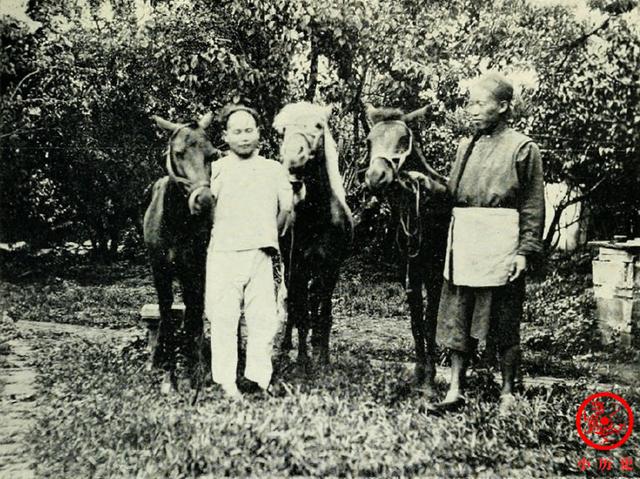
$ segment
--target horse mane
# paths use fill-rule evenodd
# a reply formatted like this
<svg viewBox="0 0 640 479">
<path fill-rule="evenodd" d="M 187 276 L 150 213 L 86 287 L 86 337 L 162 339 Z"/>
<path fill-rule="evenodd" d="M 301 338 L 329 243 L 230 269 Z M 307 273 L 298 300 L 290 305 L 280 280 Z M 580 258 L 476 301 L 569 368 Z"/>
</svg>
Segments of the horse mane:
<svg viewBox="0 0 640 479">
<path fill-rule="evenodd" d="M 326 168 L 330 187 L 334 195 L 340 202 L 345 210 L 350 211 L 346 202 L 346 192 L 339 169 L 339 157 L 336 143 L 329 129 L 325 125 L 324 134 L 324 143 Z"/>
<path fill-rule="evenodd" d="M 368 111 L 368 116 L 372 123 L 375 124 L 383 121 L 402 120 L 405 113 L 401 110 L 396 108 L 373 108 Z"/>
<path fill-rule="evenodd" d="M 287 125 L 301 125 L 318 123 L 326 124 L 330 113 L 330 107 L 323 106 L 307 102 L 298 102 L 285 105 L 275 117 L 273 122 L 273 126 L 281 135 Z"/>
</svg>

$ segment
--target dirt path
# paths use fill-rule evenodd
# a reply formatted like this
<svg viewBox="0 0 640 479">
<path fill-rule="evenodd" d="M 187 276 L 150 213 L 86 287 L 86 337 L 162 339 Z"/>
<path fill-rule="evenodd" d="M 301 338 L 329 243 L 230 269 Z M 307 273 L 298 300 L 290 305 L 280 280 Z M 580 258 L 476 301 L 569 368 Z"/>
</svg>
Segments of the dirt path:
<svg viewBox="0 0 640 479">
<path fill-rule="evenodd" d="M 36 391 L 35 386 L 36 372 L 32 365 L 32 352 L 29 340 L 22 337 L 9 341 L 10 353 L 6 358 L 6 362 L 0 370 L 0 378 L 3 384 L 0 394 L 0 416 L 2 420 L 0 427 L 0 477 L 16 479 L 34 477 L 31 462 L 24 452 L 26 439 L 25 434 L 33 425 L 33 415 Z"/>
<path fill-rule="evenodd" d="M 19 321 L 16 325 L 18 336 L 8 342 L 9 351 L 0 365 L 0 414 L 2 420 L 0 427 L 0 479 L 24 479 L 34 477 L 33 465 L 28 453 L 26 433 L 34 426 L 34 412 L 36 404 L 36 371 L 34 365 L 33 341 L 38 337 L 44 335 L 83 337 L 87 339 L 98 340 L 106 337 L 121 340 L 129 340 L 143 331 L 139 329 L 115 330 L 92 327 L 43 322 Z"/>
</svg>

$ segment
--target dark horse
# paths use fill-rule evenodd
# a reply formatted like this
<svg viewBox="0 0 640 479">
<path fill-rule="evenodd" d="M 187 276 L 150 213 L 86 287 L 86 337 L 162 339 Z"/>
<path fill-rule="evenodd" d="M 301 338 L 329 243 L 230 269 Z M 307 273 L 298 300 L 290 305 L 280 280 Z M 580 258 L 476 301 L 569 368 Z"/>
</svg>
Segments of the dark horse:
<svg viewBox="0 0 640 479">
<path fill-rule="evenodd" d="M 350 248 L 353 238 L 353 221 L 351 212 L 345 201 L 345 192 L 338 169 L 337 149 L 328 129 L 329 109 L 303 102 L 286 105 L 275 118 L 274 126 L 283 136 L 280 152 L 282 162 L 289 172 L 294 191 L 294 204 L 293 221 L 281 243 L 285 265 L 286 283 L 288 290 L 288 317 L 282 347 L 284 351 L 292 349 L 292 329 L 295 323 L 298 329 L 298 363 L 306 367 L 309 363 L 307 340 L 308 330 L 312 328 L 313 353 L 320 365 L 325 366 L 329 364 L 329 341 L 332 324 L 332 295 L 339 276 L 339 269 Z"/>
<path fill-rule="evenodd" d="M 365 179 L 367 185 L 370 190 L 385 197 L 391 206 L 392 214 L 397 230 L 397 239 L 406 263 L 405 289 L 410 310 L 412 333 L 414 338 L 416 358 L 415 374 L 418 385 L 424 383 L 429 395 L 433 395 L 435 375 L 435 337 L 440 294 L 442 286 L 447 234 L 450 215 L 450 208 L 445 200 L 429 196 L 429 192 L 444 190 L 445 178 L 437 173 L 427 162 L 415 142 L 413 132 L 408 125 L 410 121 L 423 114 L 424 109 L 407 114 L 395 109 L 369 109 L 368 115 L 373 126 L 368 136 L 369 164 Z M 426 289 L 427 298 L 426 311 L 423 302 L 423 285 Z"/>
<path fill-rule="evenodd" d="M 161 390 L 167 394 L 175 384 L 174 338 L 177 326 L 171 316 L 171 310 L 174 298 L 172 282 L 175 276 L 181 283 L 183 301 L 185 305 L 184 326 L 186 341 L 184 353 L 196 380 L 201 379 L 194 375 L 202 365 L 204 295 L 206 256 L 212 223 L 213 200 L 210 188 L 211 163 L 217 150 L 212 145 L 204 132 L 212 120 L 212 114 L 206 114 L 198 121 L 185 124 L 176 124 L 158 117 L 153 117 L 158 126 L 171 132 L 166 158 L 166 167 L 168 175 L 156 181 L 153 186 L 151 200 L 144 216 L 144 239 L 150 258 L 155 288 L 157 292 L 160 314 L 158 345 L 152 353 L 153 364 L 162 368 L 166 371 Z"/>
</svg>

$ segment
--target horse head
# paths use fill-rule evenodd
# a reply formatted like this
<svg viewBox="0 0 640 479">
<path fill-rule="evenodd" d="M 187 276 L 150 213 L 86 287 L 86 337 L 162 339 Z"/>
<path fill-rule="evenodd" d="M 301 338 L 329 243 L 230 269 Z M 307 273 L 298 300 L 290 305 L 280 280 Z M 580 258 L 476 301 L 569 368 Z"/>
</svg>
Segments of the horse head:
<svg viewBox="0 0 640 479">
<path fill-rule="evenodd" d="M 299 191 L 303 185 L 306 171 L 312 159 L 318 156 L 317 154 L 325 148 L 325 137 L 328 133 L 327 126 L 331 108 L 312 104 L 307 102 L 301 102 L 287 105 L 278 113 L 274 120 L 273 126 L 282 136 L 280 151 L 281 161 L 289 173 L 291 182 L 295 191 Z"/>
<path fill-rule="evenodd" d="M 157 125 L 171 133 L 166 156 L 166 168 L 171 180 L 177 184 L 187 200 L 190 212 L 194 215 L 200 214 L 206 211 L 211 211 L 212 205 L 212 195 L 210 189 L 211 163 L 217 152 L 204 131 L 210 124 L 213 117 L 211 113 L 207 113 L 198 120 L 183 124 L 171 122 L 154 115 L 153 118 Z"/>
<path fill-rule="evenodd" d="M 398 179 L 408 157 L 414 153 L 414 144 L 413 133 L 408 124 L 415 119 L 425 114 L 426 107 L 407 114 L 398 109 L 377 109 L 369 107 L 367 112 L 369 120 L 374 124 L 367 137 L 369 156 L 369 165 L 365 177 L 366 186 L 372 190 L 380 190 L 390 185 Z"/>
</svg>

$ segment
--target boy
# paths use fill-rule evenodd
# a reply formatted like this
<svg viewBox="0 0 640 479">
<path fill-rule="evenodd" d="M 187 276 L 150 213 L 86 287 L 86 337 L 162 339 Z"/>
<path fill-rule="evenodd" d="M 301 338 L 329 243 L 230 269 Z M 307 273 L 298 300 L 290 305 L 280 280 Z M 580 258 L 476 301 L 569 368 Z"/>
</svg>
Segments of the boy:
<svg viewBox="0 0 640 479">
<path fill-rule="evenodd" d="M 237 334 L 240 315 L 243 306 L 247 328 L 247 345 L 245 377 L 267 391 L 272 375 L 271 355 L 274 337 L 279 327 L 279 320 L 277 316 L 271 253 L 279 250 L 278 240 L 279 232 L 286 222 L 292 206 L 292 192 L 287 173 L 279 162 L 266 159 L 258 154 L 259 133 L 256 110 L 240 105 L 229 105 L 222 110 L 221 119 L 225 126 L 224 139 L 230 150 L 228 155 L 212 165 L 212 192 L 216 200 L 211 242 L 208 249 L 205 307 L 205 312 L 211 323 L 212 374 L 214 382 L 219 383 L 228 397 L 235 399 L 241 398 L 236 382 L 237 354 Z"/>
</svg>

